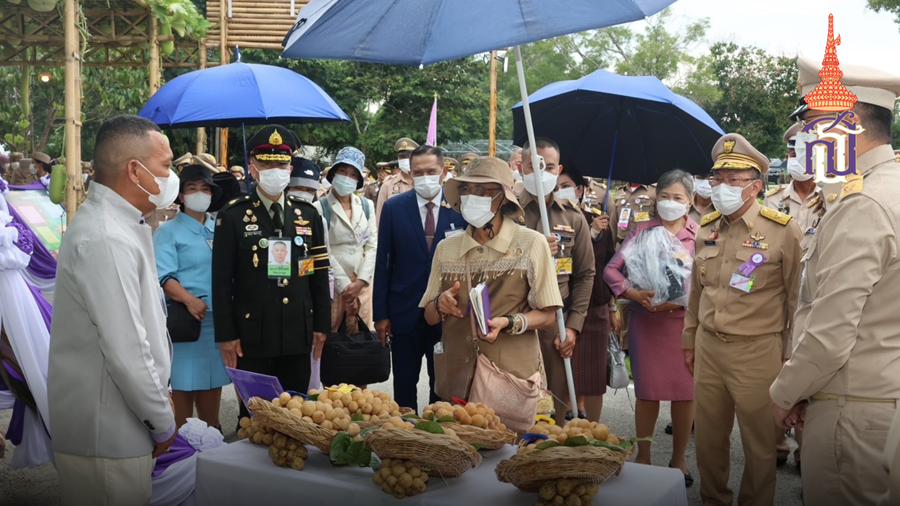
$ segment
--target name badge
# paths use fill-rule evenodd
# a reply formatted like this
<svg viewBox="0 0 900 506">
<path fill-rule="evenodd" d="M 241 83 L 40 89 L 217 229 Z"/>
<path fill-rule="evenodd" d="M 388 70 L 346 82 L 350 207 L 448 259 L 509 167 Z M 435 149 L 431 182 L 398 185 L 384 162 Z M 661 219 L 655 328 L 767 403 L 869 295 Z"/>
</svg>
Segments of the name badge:
<svg viewBox="0 0 900 506">
<path fill-rule="evenodd" d="M 445 231 L 445 238 L 448 238 L 459 233 L 465 231 L 462 229 L 458 229 L 454 230 L 449 230 Z"/>
<path fill-rule="evenodd" d="M 631 208 L 623 208 L 620 213 L 617 225 L 618 228 L 622 229 L 626 229 L 628 228 L 631 215 Z"/>
<path fill-rule="evenodd" d="M 568 257 L 564 258 L 556 258 L 556 271 L 557 275 L 567 275 L 572 274 L 573 270 L 573 261 L 572 257 Z"/>
<path fill-rule="evenodd" d="M 745 276 L 738 273 L 733 273 L 730 281 L 729 286 L 745 293 L 750 293 L 753 287 L 753 283 L 755 280 L 755 275 Z"/>
<path fill-rule="evenodd" d="M 298 261 L 298 276 L 302 277 L 314 274 L 314 260 L 310 258 L 303 258 Z"/>
<path fill-rule="evenodd" d="M 642 222 L 649 221 L 650 217 L 649 212 L 638 212 L 635 216 L 635 222 Z"/>
<path fill-rule="evenodd" d="M 811 227 L 807 229 L 806 234 L 807 235 L 814 235 L 816 230 L 815 227 Z"/>
<path fill-rule="evenodd" d="M 290 239 L 274 237 L 268 240 L 269 245 L 267 267 L 267 273 L 269 278 L 287 278 L 291 276 L 291 251 L 292 245 Z"/>
</svg>

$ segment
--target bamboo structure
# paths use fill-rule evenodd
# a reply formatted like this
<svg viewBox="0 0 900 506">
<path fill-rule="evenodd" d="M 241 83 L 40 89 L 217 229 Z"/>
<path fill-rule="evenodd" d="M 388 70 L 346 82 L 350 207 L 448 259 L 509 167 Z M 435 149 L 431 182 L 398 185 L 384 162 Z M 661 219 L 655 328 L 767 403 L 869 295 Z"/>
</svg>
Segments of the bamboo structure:
<svg viewBox="0 0 900 506">
<path fill-rule="evenodd" d="M 495 156 L 496 152 L 496 131 L 497 109 L 497 50 L 490 52 L 490 91 L 489 114 L 488 156 Z"/>
<path fill-rule="evenodd" d="M 65 147 L 67 182 L 65 200 L 66 204 L 67 224 L 73 219 L 82 193 L 80 172 L 81 158 L 81 56 L 80 33 L 76 26 L 76 0 L 65 0 L 64 8 L 65 52 L 65 92 L 64 96 L 65 126 Z"/>
<path fill-rule="evenodd" d="M 150 16 L 149 24 L 150 36 L 150 59 L 148 67 L 149 75 L 149 96 L 153 96 L 160 87 L 160 59 L 158 26 L 159 24 L 156 16 Z"/>
<path fill-rule="evenodd" d="M 196 153 L 206 153 L 206 131 L 204 127 L 198 127 L 197 132 Z M 206 39 L 202 39 L 199 43 L 200 58 L 199 67 L 200 70 L 207 68 L 207 58 Z M 220 162 L 224 165 L 225 161 Z"/>
<path fill-rule="evenodd" d="M 239 47 L 243 48 L 283 50 L 281 43 L 285 35 L 295 23 L 297 11 L 309 2 L 305 0 L 295 0 L 293 11 L 291 0 L 209 0 L 207 4 L 207 19 L 213 26 L 208 32 L 210 46 L 219 46 L 221 52 L 227 52 L 226 48 Z"/>
</svg>

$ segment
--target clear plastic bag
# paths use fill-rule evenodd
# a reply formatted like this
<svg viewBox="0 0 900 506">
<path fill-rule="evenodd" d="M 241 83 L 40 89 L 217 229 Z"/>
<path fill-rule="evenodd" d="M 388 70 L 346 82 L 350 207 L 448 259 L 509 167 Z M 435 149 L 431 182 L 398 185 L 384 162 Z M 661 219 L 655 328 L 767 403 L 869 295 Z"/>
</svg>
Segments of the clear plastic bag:
<svg viewBox="0 0 900 506">
<path fill-rule="evenodd" d="M 663 227 L 655 227 L 644 230 L 635 236 L 622 247 L 621 253 L 625 262 L 626 277 L 633 288 L 640 290 L 652 290 L 656 293 L 651 299 L 651 304 L 655 306 L 667 302 L 671 302 L 685 307 L 688 303 L 692 258 L 679 239 Z"/>
</svg>

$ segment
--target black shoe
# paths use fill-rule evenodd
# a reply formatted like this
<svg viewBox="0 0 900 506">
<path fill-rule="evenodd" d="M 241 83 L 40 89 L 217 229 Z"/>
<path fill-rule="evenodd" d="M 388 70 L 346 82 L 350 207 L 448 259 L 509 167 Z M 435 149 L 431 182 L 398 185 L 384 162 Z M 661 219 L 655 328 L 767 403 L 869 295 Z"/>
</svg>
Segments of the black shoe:
<svg viewBox="0 0 900 506">
<path fill-rule="evenodd" d="M 785 465 L 787 462 L 787 457 L 783 457 L 785 458 L 777 458 L 776 461 L 776 465 L 777 467 L 781 467 Z"/>
<path fill-rule="evenodd" d="M 673 430 L 672 423 L 669 423 L 664 430 L 665 434 L 670 435 L 674 434 L 673 433 Z"/>
<path fill-rule="evenodd" d="M 690 473 L 689 472 L 685 474 L 684 473 L 685 488 L 689 488 L 693 485 L 694 481 L 694 480 Z M 671 460 L 668 467 L 673 469 L 672 465 Z"/>
<path fill-rule="evenodd" d="M 580 411 L 578 413 L 578 417 L 581 419 L 586 419 L 588 418 L 586 412 Z"/>
<path fill-rule="evenodd" d="M 574 420 L 573 419 L 574 417 L 572 411 L 567 411 L 565 416 L 565 420 L 568 421 Z"/>
</svg>

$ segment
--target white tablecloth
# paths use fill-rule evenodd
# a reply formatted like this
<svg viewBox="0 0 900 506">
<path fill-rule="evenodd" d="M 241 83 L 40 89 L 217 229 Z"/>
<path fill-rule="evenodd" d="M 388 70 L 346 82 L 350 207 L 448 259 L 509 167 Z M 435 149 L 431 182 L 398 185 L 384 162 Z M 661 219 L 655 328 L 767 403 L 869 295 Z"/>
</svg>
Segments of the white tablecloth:
<svg viewBox="0 0 900 506">
<path fill-rule="evenodd" d="M 485 458 L 478 468 L 470 470 L 458 478 L 443 480 L 431 476 L 425 493 L 399 501 L 384 492 L 372 482 L 372 469 L 331 465 L 328 456 L 313 447 L 309 447 L 310 456 L 303 471 L 277 467 L 271 461 L 264 447 L 241 441 L 201 453 L 197 457 L 195 499 L 197 506 L 214 506 L 260 504 L 358 505 L 451 506 L 532 506 L 538 494 L 521 492 L 512 485 L 498 482 L 494 470 L 498 462 L 514 454 L 514 447 L 482 453 Z M 627 463 L 621 474 L 602 484 L 593 505 L 660 506 L 684 506 L 688 504 L 681 470 Z"/>
</svg>

